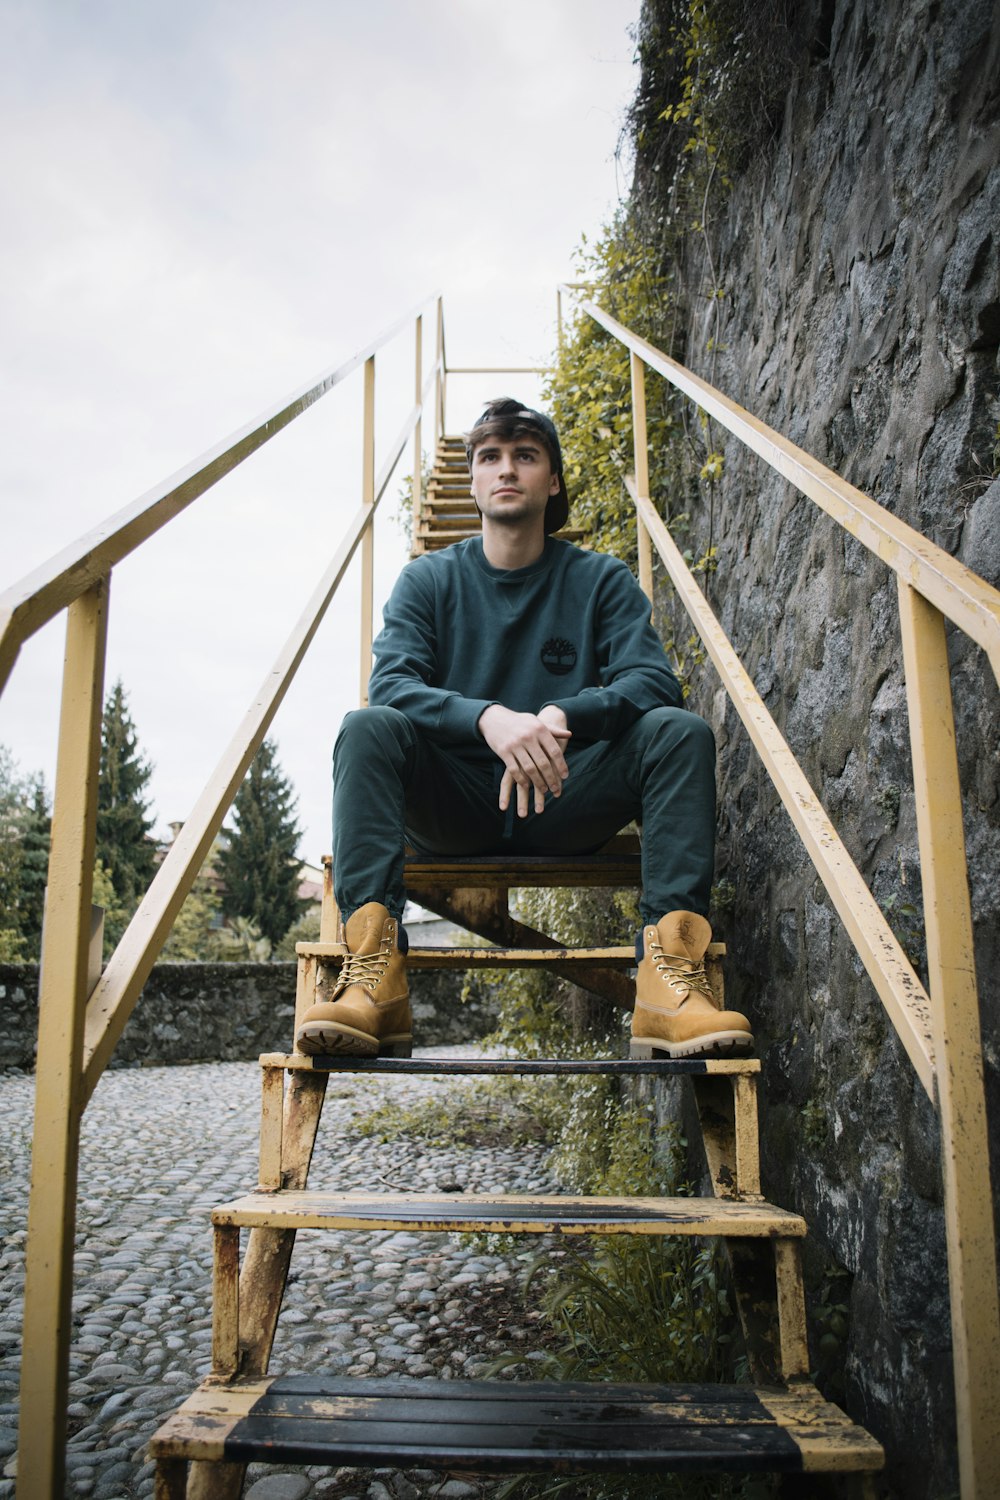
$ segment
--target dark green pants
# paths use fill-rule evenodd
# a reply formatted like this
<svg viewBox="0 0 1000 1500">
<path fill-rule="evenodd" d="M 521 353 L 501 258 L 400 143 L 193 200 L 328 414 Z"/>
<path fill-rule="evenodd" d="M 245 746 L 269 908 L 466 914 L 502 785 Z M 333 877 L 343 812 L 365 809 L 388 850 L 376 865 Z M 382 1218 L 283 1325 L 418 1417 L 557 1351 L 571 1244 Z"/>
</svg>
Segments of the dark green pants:
<svg viewBox="0 0 1000 1500">
<path fill-rule="evenodd" d="M 547 796 L 544 812 L 522 819 L 498 809 L 501 761 L 491 766 L 465 758 L 421 735 L 401 712 L 378 706 L 347 714 L 335 745 L 333 849 L 335 892 L 344 920 L 365 903 L 379 901 L 400 921 L 405 901 L 403 850 L 407 841 L 422 854 L 465 855 L 508 852 L 512 855 L 593 852 L 634 818 L 642 823 L 642 914 L 645 922 L 656 922 L 668 911 L 689 910 L 707 916 L 714 863 L 715 791 L 713 734 L 704 720 L 682 709 L 664 708 L 648 712 L 615 740 L 566 750 L 570 773 L 560 797 Z"/>
</svg>

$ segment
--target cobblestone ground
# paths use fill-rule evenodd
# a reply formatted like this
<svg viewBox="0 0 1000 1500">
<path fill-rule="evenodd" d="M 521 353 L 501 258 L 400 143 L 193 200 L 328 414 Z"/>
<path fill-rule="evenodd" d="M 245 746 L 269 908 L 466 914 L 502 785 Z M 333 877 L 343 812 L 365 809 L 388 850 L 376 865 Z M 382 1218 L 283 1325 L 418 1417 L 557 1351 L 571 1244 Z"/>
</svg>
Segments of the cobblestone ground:
<svg viewBox="0 0 1000 1500">
<path fill-rule="evenodd" d="M 255 1183 L 260 1081 L 256 1065 L 226 1063 L 105 1073 L 83 1119 L 71 1371 L 67 1495 L 113 1500 L 152 1495 L 154 1477 L 144 1451 L 151 1433 L 208 1371 L 210 1362 L 211 1208 L 244 1192 Z M 535 1329 L 515 1290 L 520 1258 L 481 1253 L 456 1237 L 426 1234 L 299 1233 L 271 1371 L 325 1371 L 363 1375 L 474 1375 L 501 1353 L 517 1351 L 530 1367 Z M 385 1081 L 342 1077 L 331 1079 L 310 1182 L 333 1190 L 360 1189 L 552 1191 L 542 1146 L 438 1148 L 421 1141 L 381 1143 L 358 1133 L 357 1121 L 384 1098 Z M 0 1075 L 0 1167 L 4 1176 L 0 1306 L 0 1500 L 13 1495 L 24 1252 L 34 1079 L 18 1072 Z M 256 1500 L 412 1500 L 425 1495 L 448 1500 L 490 1494 L 488 1482 L 421 1472 L 253 1468 L 245 1492 Z M 391 1081 L 392 1098 L 408 1105 L 454 1083 L 402 1076 Z M 435 1048 L 435 1055 L 458 1055 L 461 1049 Z"/>
</svg>

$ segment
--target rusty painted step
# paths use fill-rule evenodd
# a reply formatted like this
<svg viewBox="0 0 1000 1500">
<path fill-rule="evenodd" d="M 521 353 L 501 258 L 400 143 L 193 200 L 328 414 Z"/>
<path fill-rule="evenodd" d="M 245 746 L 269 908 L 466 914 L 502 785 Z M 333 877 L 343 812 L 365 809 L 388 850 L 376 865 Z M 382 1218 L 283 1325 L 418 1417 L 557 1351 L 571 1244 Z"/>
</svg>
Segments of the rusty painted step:
<svg viewBox="0 0 1000 1500">
<path fill-rule="evenodd" d="M 421 523 L 422 527 L 433 527 L 462 525 L 467 521 L 471 527 L 480 528 L 480 519 L 478 513 L 466 503 L 452 503 L 446 504 L 437 503 L 422 512 Z"/>
<path fill-rule="evenodd" d="M 445 513 L 428 512 L 422 516 L 420 535 L 434 535 L 442 531 L 450 531 L 464 526 L 470 536 L 478 533 L 480 524 L 478 515 L 473 515 L 464 510 Z"/>
<path fill-rule="evenodd" d="M 566 1234 L 614 1233 L 742 1238 L 790 1239 L 804 1236 L 807 1228 L 802 1217 L 762 1201 L 670 1197 L 626 1198 L 552 1195 L 376 1193 L 279 1190 L 253 1193 L 212 1210 L 212 1221 L 217 1230 L 241 1227 L 401 1230 Z"/>
<path fill-rule="evenodd" d="M 615 1058 L 599 1059 L 439 1058 L 431 1056 L 407 1058 L 369 1058 L 272 1053 L 260 1055 L 261 1067 L 277 1067 L 291 1070 L 377 1074 L 401 1073 L 434 1076 L 584 1076 L 601 1075 L 631 1077 L 643 1075 L 745 1076 L 760 1073 L 760 1060 L 753 1058 L 728 1059 L 698 1058 L 669 1059 L 663 1057 L 640 1060 Z"/>
<path fill-rule="evenodd" d="M 623 969 L 635 967 L 635 952 L 633 946 L 581 948 L 557 947 L 536 948 L 520 947 L 439 947 L 426 945 L 410 947 L 407 956 L 407 969 L 468 968 L 479 964 L 492 968 L 517 968 L 569 963 L 587 965 L 597 963 Z M 320 957 L 335 963 L 347 954 L 346 944 L 308 942 L 295 945 L 298 956 Z"/>
<path fill-rule="evenodd" d="M 456 886 L 483 888 L 505 887 L 564 886 L 597 887 L 636 886 L 640 883 L 641 864 L 638 839 L 633 835 L 619 835 L 597 852 L 586 855 L 548 855 L 526 856 L 485 855 L 425 858 L 408 851 L 405 862 L 405 884 L 409 892 L 417 893 L 432 888 Z"/>
<path fill-rule="evenodd" d="M 428 1467 L 446 1471 L 675 1472 L 866 1473 L 880 1470 L 885 1459 L 880 1445 L 805 1381 L 786 1387 L 596 1384 L 543 1382 L 392 1380 L 281 1376 L 226 1385 L 207 1382 L 154 1434 L 149 1451 L 160 1463 L 160 1479 L 177 1485 L 156 1493 L 183 1497 L 184 1464 L 189 1460 L 343 1466 Z"/>
</svg>

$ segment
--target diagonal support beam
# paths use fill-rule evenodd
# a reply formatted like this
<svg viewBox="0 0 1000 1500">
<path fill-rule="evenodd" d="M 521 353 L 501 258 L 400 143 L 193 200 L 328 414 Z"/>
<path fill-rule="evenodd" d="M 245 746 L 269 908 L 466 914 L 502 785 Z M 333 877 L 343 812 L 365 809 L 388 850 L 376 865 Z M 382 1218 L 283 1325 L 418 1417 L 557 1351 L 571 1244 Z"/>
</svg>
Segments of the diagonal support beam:
<svg viewBox="0 0 1000 1500">
<path fill-rule="evenodd" d="M 506 947 L 535 948 L 560 947 L 559 941 L 518 921 L 509 913 L 506 889 L 484 889 L 465 887 L 430 888 L 421 886 L 420 901 L 430 909 L 486 939 Z M 554 963 L 543 966 L 548 970 L 624 1010 L 632 1011 L 635 995 L 634 983 L 624 974 L 595 962 L 593 966 Z"/>
</svg>

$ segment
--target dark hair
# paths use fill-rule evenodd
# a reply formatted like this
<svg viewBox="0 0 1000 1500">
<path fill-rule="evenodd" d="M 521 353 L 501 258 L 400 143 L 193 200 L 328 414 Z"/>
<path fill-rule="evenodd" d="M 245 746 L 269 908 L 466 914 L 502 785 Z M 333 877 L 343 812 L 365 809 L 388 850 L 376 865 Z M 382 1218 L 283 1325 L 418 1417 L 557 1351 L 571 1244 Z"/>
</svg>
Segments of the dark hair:
<svg viewBox="0 0 1000 1500">
<path fill-rule="evenodd" d="M 519 436 L 531 435 L 539 438 L 547 451 L 552 469 L 559 479 L 559 491 L 549 499 L 544 518 L 544 529 L 547 534 L 560 530 L 565 524 L 568 517 L 569 504 L 563 473 L 562 455 L 555 424 L 544 414 L 527 407 L 512 397 L 492 399 L 464 438 L 467 460 L 471 471 L 472 459 L 475 448 L 488 439 L 496 437 L 509 442 Z"/>
</svg>

